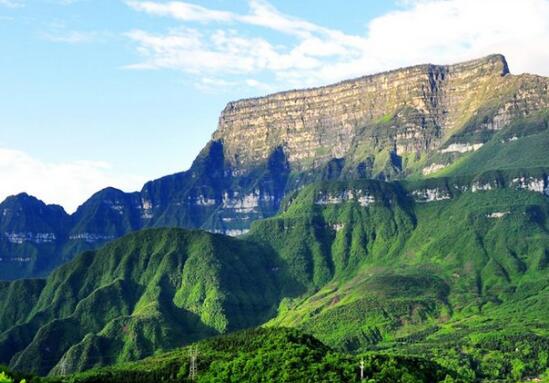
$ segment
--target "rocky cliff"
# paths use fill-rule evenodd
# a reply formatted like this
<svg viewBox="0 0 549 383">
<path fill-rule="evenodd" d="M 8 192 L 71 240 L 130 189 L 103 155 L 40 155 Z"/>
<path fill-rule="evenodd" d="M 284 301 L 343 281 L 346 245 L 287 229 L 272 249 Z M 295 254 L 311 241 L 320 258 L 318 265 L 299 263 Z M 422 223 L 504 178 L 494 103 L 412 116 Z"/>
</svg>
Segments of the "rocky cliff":
<svg viewBox="0 0 549 383">
<path fill-rule="evenodd" d="M 278 93 L 260 98 L 246 99 L 229 103 L 221 114 L 218 129 L 212 138 L 223 142 L 227 159 L 238 168 L 248 169 L 263 161 L 277 147 L 283 148 L 294 170 L 304 170 L 320 166 L 334 158 L 351 159 L 355 164 L 370 159 L 369 164 L 378 170 L 383 170 L 386 164 L 377 162 L 389 159 L 378 154 L 389 152 L 394 156 L 418 159 L 440 149 L 446 153 L 471 151 L 479 148 L 483 141 L 475 136 L 471 141 L 454 142 L 453 136 L 476 116 L 487 114 L 485 120 L 475 129 L 486 130 L 499 130 L 515 118 L 549 107 L 548 79 L 527 75 L 516 76 L 510 75 L 506 59 L 501 55 L 492 55 L 481 59 L 453 65 L 421 65 L 363 77 L 324 87 Z"/>
</svg>

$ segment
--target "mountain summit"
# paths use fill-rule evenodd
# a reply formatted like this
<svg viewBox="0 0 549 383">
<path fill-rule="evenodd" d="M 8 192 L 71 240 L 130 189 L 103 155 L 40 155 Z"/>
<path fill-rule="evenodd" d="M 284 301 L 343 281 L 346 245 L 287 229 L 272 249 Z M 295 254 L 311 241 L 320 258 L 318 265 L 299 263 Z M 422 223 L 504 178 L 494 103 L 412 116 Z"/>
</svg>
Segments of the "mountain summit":
<svg viewBox="0 0 549 383">
<path fill-rule="evenodd" d="M 223 141 L 227 160 L 234 166 L 248 168 L 265 161 L 275 147 L 283 147 L 293 169 L 301 170 L 319 166 L 334 158 L 351 158 L 357 162 L 382 150 L 393 150 L 400 156 L 412 154 L 418 156 L 437 149 L 484 105 L 515 85 L 510 77 L 506 59 L 501 55 L 492 55 L 484 58 L 453 65 L 421 65 L 363 77 L 323 87 L 283 92 L 259 98 L 246 99 L 229 103 L 221 114 L 218 130 L 213 134 L 213 140 Z M 547 94 L 538 96 L 547 102 Z"/>
</svg>

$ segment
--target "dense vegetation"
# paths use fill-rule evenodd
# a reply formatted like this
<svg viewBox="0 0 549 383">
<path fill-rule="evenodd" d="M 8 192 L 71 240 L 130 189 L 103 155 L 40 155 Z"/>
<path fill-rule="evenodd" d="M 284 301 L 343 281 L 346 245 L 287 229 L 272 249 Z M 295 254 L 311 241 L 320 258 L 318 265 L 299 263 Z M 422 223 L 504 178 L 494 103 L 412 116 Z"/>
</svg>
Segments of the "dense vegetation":
<svg viewBox="0 0 549 383">
<path fill-rule="evenodd" d="M 197 231 L 170 229 L 146 230 L 115 241 L 98 251 L 85 253 L 53 273 L 47 280 L 22 280 L 0 285 L 0 359 L 15 370 L 54 375 L 114 364 L 113 372 L 123 363 L 219 334 L 267 322 L 268 327 L 291 326 L 311 334 L 327 345 L 314 342 L 316 368 L 297 368 L 292 374 L 309 374 L 315 369 L 341 375 L 331 358 L 345 365 L 352 354 L 375 353 L 378 364 L 382 353 L 399 369 L 406 365 L 402 360 L 392 361 L 394 354 L 428 358 L 452 372 L 451 379 L 516 380 L 539 376 L 548 368 L 548 330 L 549 204 L 544 194 L 512 188 L 513 172 L 403 184 L 375 181 L 329 182 L 312 185 L 287 200 L 281 215 L 256 223 L 248 236 L 239 240 Z M 257 356 L 254 352 L 233 355 L 228 352 L 204 374 L 211 381 L 223 381 L 236 372 L 258 374 L 257 369 L 286 361 L 274 356 Z M 430 202 L 417 202 L 423 190 L 438 190 L 445 198 Z M 479 182 L 483 184 L 497 183 L 503 187 L 472 193 L 464 186 Z M 286 355 L 289 361 L 303 359 L 297 351 Z M 543 169 L 521 177 L 546 177 Z"/>
<path fill-rule="evenodd" d="M 110 243 L 99 250 L 85 252 L 46 278 L 0 282 L 0 362 L 17 371 L 53 376 L 93 369 L 70 377 L 75 381 L 140 381 L 180 379 L 186 377 L 186 349 L 154 356 L 139 363 L 127 363 L 220 334 L 264 324 L 268 328 L 201 342 L 201 381 L 252 381 L 265 372 L 271 381 L 291 380 L 276 366 L 285 365 L 293 378 L 310 376 L 327 381 L 353 381 L 356 377 L 357 355 L 364 356 L 370 377 L 376 381 L 393 381 L 390 375 L 409 376 L 401 381 L 515 381 L 541 378 L 549 366 L 549 171 L 543 150 L 548 128 L 546 113 L 524 119 L 491 136 L 480 150 L 466 154 L 439 174 L 446 177 L 391 182 L 347 179 L 345 160 L 332 160 L 320 174 L 288 175 L 284 154 L 277 151 L 252 179 L 263 177 L 280 199 L 285 181 L 298 185 L 316 181 L 285 198 L 279 215 L 255 223 L 247 237 L 235 239 L 203 232 L 172 229 L 144 230 Z M 103 228 L 116 237 L 133 228 L 136 217 L 121 215 L 122 225 L 111 225 L 112 206 L 104 206 L 104 197 L 125 203 L 119 191 L 106 190 L 83 206 L 80 231 Z M 2 230 L 24 221 L 32 222 L 44 232 L 55 229 L 61 211 L 24 195 L 8 201 L 9 214 L 4 217 Z M 214 144 L 195 165 L 197 182 L 211 186 L 224 180 L 218 171 L 224 159 Z M 149 184 L 148 193 L 162 200 L 161 189 Z M 439 153 L 428 161 L 442 161 L 448 153 Z M 170 214 L 163 217 L 169 225 L 186 224 L 170 220 Z M 16 381 L 34 378 L 12 374 Z M 20 206 L 22 200 L 33 208 L 27 211 Z M 20 249 L 39 252 L 26 243 Z M 292 327 L 302 331 L 276 330 L 280 327 Z M 255 185 L 239 185 L 247 191 Z M 91 215 L 102 219 L 86 221 Z M 176 182 L 168 177 L 160 182 Z M 191 218 L 174 212 L 181 219 Z"/>
<path fill-rule="evenodd" d="M 197 363 L 198 371 L 197 382 L 360 382 L 360 361 L 364 360 L 364 377 L 367 382 L 405 383 L 422 382 L 457 382 L 461 381 L 454 372 L 435 363 L 422 358 L 395 356 L 373 353 L 354 355 L 335 351 L 310 336 L 291 329 L 278 328 L 240 331 L 234 334 L 212 338 L 197 343 L 198 355 Z M 159 381 L 168 382 L 180 382 L 189 381 L 189 364 L 188 347 L 151 357 L 136 363 L 124 363 L 116 366 L 91 370 L 68 377 L 39 378 L 30 376 L 26 376 L 28 383 L 55 383 L 60 382 L 83 383 L 110 383 L 121 382 L 146 383 Z"/>
<path fill-rule="evenodd" d="M 538 375 L 547 369 L 549 298 L 548 292 L 549 206 L 546 195 L 507 188 L 472 193 L 461 192 L 463 183 L 505 183 L 504 177 L 515 179 L 517 175 L 500 173 L 482 178 L 445 180 L 427 183 L 428 189 L 439 188 L 441 192 L 453 190 L 446 200 L 418 203 L 411 200 L 401 187 L 369 181 L 357 181 L 350 183 L 327 183 L 306 188 L 294 199 L 280 216 L 256 223 L 251 235 L 255 240 L 277 249 L 298 278 L 309 288 L 310 294 L 283 300 L 276 318 L 268 323 L 273 326 L 296 326 L 338 349 L 356 352 L 377 350 L 423 356 L 427 355 L 445 365 L 452 366 L 468 379 L 519 379 Z M 376 202 L 365 208 L 355 201 L 344 201 L 347 195 L 362 193 L 373 197 Z M 317 203 L 327 196 L 341 199 L 331 204 Z M 405 186 L 417 190 L 421 182 Z"/>
<path fill-rule="evenodd" d="M 257 244 L 210 233 L 177 229 L 149 229 L 113 242 L 97 252 L 87 252 L 55 271 L 45 282 L 40 280 L 24 280 L 0 285 L 0 296 L 4 310 L 0 312 L 0 362 L 10 364 L 14 369 L 42 374 L 81 370 L 95 366 L 139 359 L 161 350 L 166 350 L 216 334 L 260 324 L 273 315 L 279 300 L 279 285 L 284 281 L 282 273 L 272 272 L 279 266 L 271 260 Z"/>
</svg>

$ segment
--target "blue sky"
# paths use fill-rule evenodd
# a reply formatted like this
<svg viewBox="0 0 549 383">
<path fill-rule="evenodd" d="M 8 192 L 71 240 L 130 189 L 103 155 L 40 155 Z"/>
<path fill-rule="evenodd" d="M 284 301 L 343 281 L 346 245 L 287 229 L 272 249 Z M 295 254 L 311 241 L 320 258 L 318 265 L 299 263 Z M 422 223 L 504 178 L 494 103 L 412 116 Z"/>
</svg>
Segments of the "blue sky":
<svg viewBox="0 0 549 383">
<path fill-rule="evenodd" d="M 203 1 L 35 0 L 0 0 L 0 197 L 26 190 L 50 203 L 60 203 L 71 212 L 97 189 L 110 185 L 129 191 L 139 189 L 146 180 L 186 169 L 216 128 L 219 113 L 228 101 L 284 89 L 318 85 L 398 67 L 426 62 L 449 63 L 497 52 L 506 54 L 513 72 L 549 73 L 549 6 L 547 0 L 419 0 L 382 1 L 376 0 L 316 1 L 213 0 Z"/>
</svg>

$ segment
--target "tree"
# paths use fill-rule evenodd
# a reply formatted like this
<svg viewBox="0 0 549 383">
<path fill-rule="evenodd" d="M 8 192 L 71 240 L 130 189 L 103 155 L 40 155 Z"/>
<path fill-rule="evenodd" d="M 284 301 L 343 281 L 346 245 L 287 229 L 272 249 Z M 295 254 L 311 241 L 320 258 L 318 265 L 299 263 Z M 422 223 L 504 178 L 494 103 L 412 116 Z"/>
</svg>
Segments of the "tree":
<svg viewBox="0 0 549 383">
<path fill-rule="evenodd" d="M 13 380 L 4 372 L 0 372 L 0 383 L 13 383 Z"/>
</svg>

